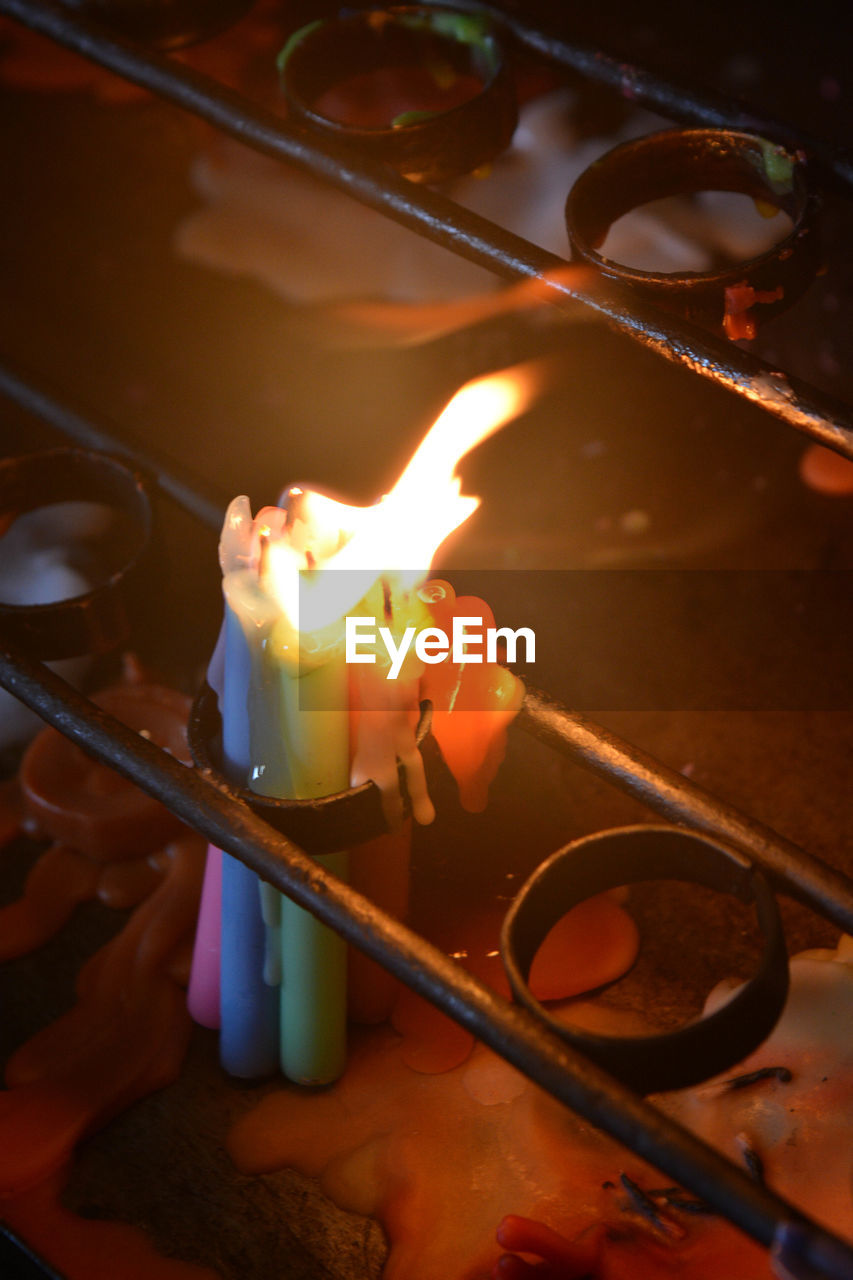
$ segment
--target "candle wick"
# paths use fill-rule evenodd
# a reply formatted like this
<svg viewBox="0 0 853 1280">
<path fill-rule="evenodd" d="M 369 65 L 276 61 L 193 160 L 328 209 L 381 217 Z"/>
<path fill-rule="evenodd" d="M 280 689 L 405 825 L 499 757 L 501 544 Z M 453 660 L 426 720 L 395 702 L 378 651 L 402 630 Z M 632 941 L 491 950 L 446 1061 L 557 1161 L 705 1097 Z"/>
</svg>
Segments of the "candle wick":
<svg viewBox="0 0 853 1280">
<path fill-rule="evenodd" d="M 263 579 L 266 575 L 269 546 L 269 530 L 264 530 L 259 533 L 258 546 L 258 572 L 259 578 Z"/>
<path fill-rule="evenodd" d="M 393 608 L 391 588 L 387 579 L 383 578 L 381 583 L 383 595 L 383 609 L 385 621 L 390 623 L 393 618 Z"/>
<path fill-rule="evenodd" d="M 294 488 L 288 492 L 285 519 L 285 528 L 291 531 L 299 518 L 300 520 L 304 502 L 304 493 L 302 489 Z"/>
</svg>

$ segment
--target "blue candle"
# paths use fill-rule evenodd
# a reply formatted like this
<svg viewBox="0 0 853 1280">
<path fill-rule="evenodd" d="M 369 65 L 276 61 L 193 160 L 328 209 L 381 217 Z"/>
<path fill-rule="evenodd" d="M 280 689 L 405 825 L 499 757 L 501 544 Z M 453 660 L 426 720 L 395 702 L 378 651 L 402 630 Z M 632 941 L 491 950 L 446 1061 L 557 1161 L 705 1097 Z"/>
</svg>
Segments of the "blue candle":
<svg viewBox="0 0 853 1280">
<path fill-rule="evenodd" d="M 220 966 L 220 1058 L 224 1069 L 232 1075 L 247 1079 L 269 1075 L 278 1069 L 278 988 L 265 982 L 264 969 L 267 933 L 262 914 L 258 877 L 232 856 L 223 853 L 222 874 L 222 912 Z M 225 608 L 225 658 L 221 710 L 223 729 L 223 769 L 231 779 L 245 786 L 250 764 L 248 697 L 253 657 L 241 623 L 227 602 Z"/>
<path fill-rule="evenodd" d="M 294 487 L 286 495 L 287 509 L 264 507 L 253 520 L 247 497 L 236 498 L 228 509 L 220 545 L 226 611 L 221 702 L 226 773 L 260 793 L 277 797 L 311 798 L 341 791 L 350 784 L 350 724 L 344 618 L 353 609 L 377 619 L 388 616 L 388 592 L 407 600 L 438 545 L 476 509 L 478 499 L 463 495 L 455 468 L 459 458 L 526 406 L 535 379 L 512 372 L 471 382 L 446 406 L 391 493 L 371 508 L 350 507 L 318 492 Z M 341 938 L 229 858 L 223 858 L 221 958 L 221 1058 L 228 1072 L 243 1077 L 261 1076 L 275 1069 L 281 1023 L 280 1064 L 288 1078 L 309 1084 L 330 1083 L 345 1068 L 346 948 Z M 396 796 L 398 753 L 420 784 L 413 789 L 416 816 L 427 821 L 432 817 L 405 699 L 379 715 L 369 776 L 378 777 L 388 812 L 400 817 L 383 781 L 390 779 Z M 325 865 L 345 877 L 347 854 L 325 855 Z"/>
</svg>

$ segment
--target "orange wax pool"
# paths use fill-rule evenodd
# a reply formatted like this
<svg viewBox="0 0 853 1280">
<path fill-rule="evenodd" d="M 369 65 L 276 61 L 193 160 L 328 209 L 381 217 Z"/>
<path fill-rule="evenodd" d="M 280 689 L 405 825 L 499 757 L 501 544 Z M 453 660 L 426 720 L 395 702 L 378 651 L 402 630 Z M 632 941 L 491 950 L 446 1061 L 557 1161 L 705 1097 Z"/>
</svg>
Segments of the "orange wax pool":
<svg viewBox="0 0 853 1280">
<path fill-rule="evenodd" d="M 93 796 L 107 797 L 109 810 L 124 788 L 86 775 L 79 759 L 70 765 L 83 778 L 77 812 L 61 771 L 61 749 L 80 754 L 48 730 L 28 755 L 26 807 L 57 838 L 36 863 L 20 900 L 0 911 L 7 955 L 24 953 L 62 927 L 78 902 L 92 896 L 134 907 L 122 931 L 82 967 L 74 1007 L 19 1048 L 8 1063 L 6 1091 L 0 1095 L 0 1194 L 4 1218 L 36 1249 L 73 1280 L 138 1280 L 206 1280 L 213 1272 L 161 1258 L 136 1229 L 75 1218 L 57 1199 L 77 1142 L 135 1100 L 173 1080 L 180 1070 L 191 1029 L 181 985 L 198 904 L 204 847 L 202 839 L 181 829 L 166 844 L 128 852 L 114 824 L 98 820 Z M 518 1142 L 517 1109 L 540 1109 L 539 1093 L 442 1014 L 394 983 L 374 985 L 371 969 L 355 970 L 354 987 L 362 1020 L 374 1022 L 391 1009 L 391 1022 L 353 1030 L 353 1058 L 342 1083 L 317 1095 L 292 1087 L 271 1096 L 236 1127 L 230 1145 L 239 1168 L 254 1171 L 290 1163 L 319 1176 L 324 1187 L 341 1204 L 379 1215 L 392 1241 L 387 1277 L 433 1280 L 435 1274 L 484 1275 L 485 1258 L 498 1255 L 493 1235 L 500 1218 L 513 1209 L 534 1211 L 539 1200 L 501 1189 L 511 1147 Z M 632 959 L 637 930 L 611 898 L 601 898 L 576 911 L 542 950 L 542 989 L 562 994 L 605 979 Z M 455 731 L 446 688 L 458 670 L 432 695 L 440 700 L 440 741 L 465 795 L 485 786 L 495 763 L 492 744 L 511 718 L 506 708 L 469 710 L 481 732 Z M 467 907 L 445 903 L 436 940 L 447 949 L 467 952 L 461 962 L 502 989 L 505 981 L 495 960 L 500 912 L 496 906 L 473 919 Z M 186 706 L 178 697 L 137 688 L 127 696 L 118 690 L 100 699 L 114 711 L 121 703 L 138 726 L 149 728 L 164 714 L 164 733 L 176 755 L 184 749 L 172 719 Z M 439 1197 L 445 1197 L 449 1163 L 459 1165 L 452 1182 L 463 1211 L 471 1158 L 485 1162 L 495 1186 L 465 1229 L 438 1227 Z M 375 842 L 362 866 L 365 890 L 409 833 L 405 829 Z M 15 798 L 7 788 L 5 831 L 15 828 Z M 57 837 L 81 829 L 86 852 Z M 454 606 L 473 615 L 475 604 L 463 597 Z M 137 813 L 140 797 L 125 796 L 129 813 Z M 478 1133 L 494 1135 L 480 1152 Z M 153 815 L 148 845 L 160 829 Z M 434 1136 L 423 1142 L 424 1124 Z"/>
</svg>

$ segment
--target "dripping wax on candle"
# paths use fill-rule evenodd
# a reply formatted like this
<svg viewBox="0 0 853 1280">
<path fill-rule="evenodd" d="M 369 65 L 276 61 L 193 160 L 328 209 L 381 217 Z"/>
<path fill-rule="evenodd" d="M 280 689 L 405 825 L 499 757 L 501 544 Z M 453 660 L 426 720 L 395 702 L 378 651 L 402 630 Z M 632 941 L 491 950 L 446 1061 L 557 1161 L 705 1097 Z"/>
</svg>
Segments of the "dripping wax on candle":
<svg viewBox="0 0 853 1280">
<path fill-rule="evenodd" d="M 253 522 L 245 497 L 232 503 L 223 533 L 221 557 L 226 605 L 239 623 L 250 659 L 247 704 L 250 743 L 249 786 L 265 795 L 313 798 L 339 791 L 370 776 L 377 781 L 390 828 L 400 826 L 402 811 L 397 765 L 402 763 L 416 819 L 428 822 L 433 816 L 415 736 L 423 663 L 404 661 L 391 695 L 377 686 L 380 667 L 353 680 L 345 660 L 344 617 L 353 608 L 404 631 L 412 616 L 428 623 L 430 614 L 416 592 L 439 545 L 476 510 L 480 499 L 462 494 L 456 467 L 462 456 L 527 407 L 538 382 L 533 365 L 474 380 L 460 390 L 441 413 L 389 494 L 369 508 L 354 507 L 303 486 L 292 486 L 282 507 L 262 509 Z M 283 897 L 261 890 L 267 946 L 262 970 L 269 982 L 281 977 L 281 1064 L 287 1076 L 305 1083 L 328 1083 L 342 1071 L 346 1004 L 345 946 L 327 928 Z M 346 858 L 334 854 L 336 873 L 346 875 Z M 232 909 L 223 895 L 223 919 Z M 273 939 L 280 919 L 278 955 Z"/>
</svg>

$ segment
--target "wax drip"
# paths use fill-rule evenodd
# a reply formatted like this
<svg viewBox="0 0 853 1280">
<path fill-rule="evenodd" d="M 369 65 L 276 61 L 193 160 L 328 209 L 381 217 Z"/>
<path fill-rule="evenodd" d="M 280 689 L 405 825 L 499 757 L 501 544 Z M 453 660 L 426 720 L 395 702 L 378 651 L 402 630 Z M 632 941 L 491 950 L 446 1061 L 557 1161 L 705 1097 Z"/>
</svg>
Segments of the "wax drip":
<svg viewBox="0 0 853 1280">
<path fill-rule="evenodd" d="M 18 1049 L 7 1063 L 5 1092 L 0 1093 L 0 1186 L 4 1219 L 70 1280 L 213 1280 L 209 1270 L 159 1257 L 138 1230 L 124 1226 L 77 1219 L 57 1201 L 76 1142 L 137 1099 L 177 1078 L 191 1031 L 183 993 L 198 902 L 204 845 L 151 799 L 87 758 L 57 732 L 48 728 L 29 748 L 22 768 L 23 804 L 18 803 L 10 786 L 3 788 L 2 835 L 9 839 L 26 824 L 29 833 L 65 837 L 76 831 L 86 848 L 81 851 L 58 837 L 36 861 L 20 899 L 0 909 L 0 956 L 24 955 L 62 928 L 77 904 L 97 895 L 110 906 L 136 907 L 121 932 L 84 965 L 78 976 L 76 1005 Z M 170 690 L 145 684 L 115 687 L 95 700 L 181 758 L 187 759 L 185 728 L 188 700 Z M 161 830 L 181 833 L 164 848 L 139 849 L 140 831 L 152 838 Z"/>
</svg>

